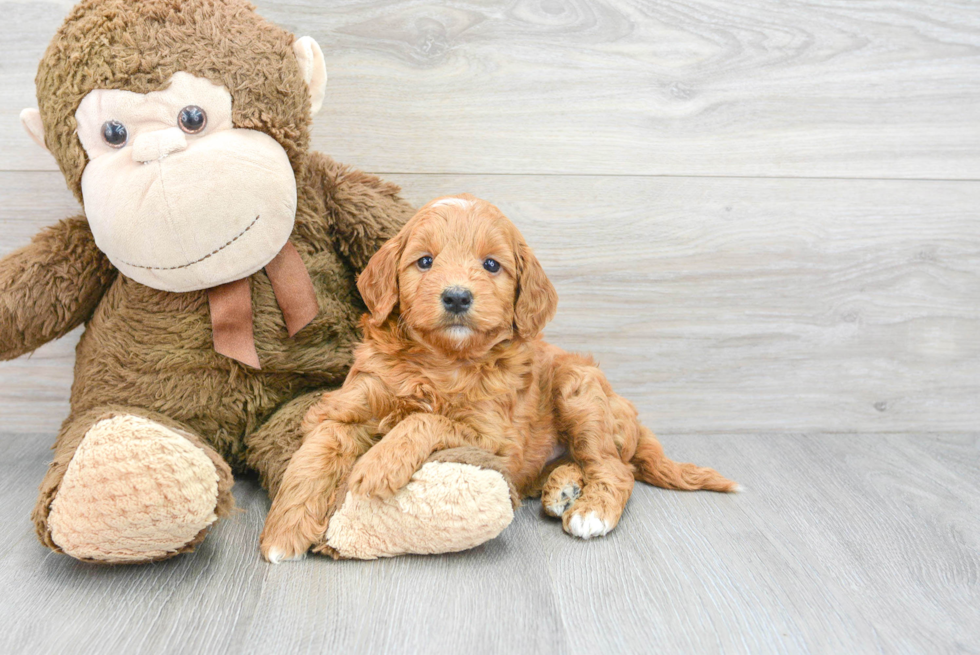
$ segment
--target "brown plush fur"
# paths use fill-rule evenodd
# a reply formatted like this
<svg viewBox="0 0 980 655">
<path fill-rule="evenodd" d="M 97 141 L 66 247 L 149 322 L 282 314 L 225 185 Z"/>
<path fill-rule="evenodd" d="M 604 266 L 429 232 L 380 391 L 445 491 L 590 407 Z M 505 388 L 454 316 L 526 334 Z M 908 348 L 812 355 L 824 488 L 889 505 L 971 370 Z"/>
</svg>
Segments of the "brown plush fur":
<svg viewBox="0 0 980 655">
<path fill-rule="evenodd" d="M 301 554 L 323 533 L 341 479 L 353 495 L 388 498 L 404 487 L 421 464 L 437 449 L 475 446 L 499 457 L 518 490 L 526 494 L 540 487 L 541 474 L 558 447 L 565 447 L 572 458 L 553 470 L 544 487 L 546 506 L 554 504 L 563 491 L 574 497 L 560 510 L 566 530 L 585 537 L 606 533 L 616 525 L 630 495 L 635 478 L 664 488 L 733 491 L 737 485 L 710 469 L 668 460 L 655 436 L 639 422 L 633 405 L 616 394 L 591 358 L 568 353 L 541 340 L 540 331 L 555 312 L 557 297 L 541 266 L 513 224 L 491 204 L 462 195 L 447 203 L 443 198 L 426 206 L 374 256 L 357 283 L 371 312 L 363 321 L 364 339 L 355 352 L 355 361 L 343 388 L 325 395 L 307 415 L 308 436 L 292 459 L 269 514 L 261 542 L 264 555 L 292 557 Z M 445 310 L 441 295 L 454 286 L 470 290 L 473 298 L 469 311 L 456 315 Z M 501 264 L 498 272 L 488 272 L 482 264 L 489 256 Z M 423 271 L 418 262 L 423 255 L 434 258 L 430 269 Z M 597 527 L 588 535 L 575 521 Z"/>
<path fill-rule="evenodd" d="M 116 276 L 116 271 L 95 245 L 92 234 L 83 215 L 61 221 L 36 235 L 31 244 L 19 249 L 0 260 L 0 338 L 0 360 L 13 359 L 65 334 L 88 318 Z"/>
<path fill-rule="evenodd" d="M 412 213 L 396 186 L 342 166 L 322 154 L 307 152 L 310 100 L 291 49 L 293 36 L 258 17 L 248 3 L 237 0 L 98 0 L 82 3 L 72 11 L 42 60 L 38 75 L 38 98 L 46 129 L 45 138 L 73 191 L 80 197 L 79 181 L 87 160 L 75 133 L 74 111 L 85 94 L 98 87 L 143 92 L 159 89 L 178 69 L 222 83 L 233 93 L 234 125 L 263 131 L 276 139 L 288 153 L 297 176 L 298 207 L 291 241 L 303 258 L 315 286 L 320 313 L 306 328 L 290 339 L 268 278 L 263 271 L 251 276 L 255 339 L 263 369 L 252 370 L 214 352 L 206 291 L 175 294 L 154 290 L 118 274 L 96 247 L 83 216 L 66 220 L 39 234 L 31 244 L 0 260 L 0 359 L 16 357 L 87 322 L 78 348 L 70 412 L 54 446 L 55 458 L 43 482 L 34 517 L 40 539 L 54 549 L 45 519 L 66 467 L 89 424 L 117 412 L 148 416 L 186 432 L 217 463 L 223 492 L 218 514 L 231 507 L 226 461 L 234 470 L 255 469 L 273 493 L 301 437 L 300 420 L 317 396 L 310 392 L 339 385 L 347 371 L 363 305 L 355 290 L 355 277 L 379 246 L 392 236 Z"/>
</svg>

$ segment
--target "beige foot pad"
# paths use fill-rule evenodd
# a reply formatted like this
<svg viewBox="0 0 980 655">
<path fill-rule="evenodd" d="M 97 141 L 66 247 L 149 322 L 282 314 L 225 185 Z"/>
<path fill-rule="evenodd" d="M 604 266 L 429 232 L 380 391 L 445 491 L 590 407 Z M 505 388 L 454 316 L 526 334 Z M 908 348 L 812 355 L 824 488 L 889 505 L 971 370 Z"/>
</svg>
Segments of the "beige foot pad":
<svg viewBox="0 0 980 655">
<path fill-rule="evenodd" d="M 433 554 L 462 551 L 479 545 L 499 535 L 511 522 L 514 516 L 510 488 L 502 475 L 496 471 L 459 463 L 429 462 L 416 472 L 409 484 L 392 498 L 382 501 L 363 498 L 355 499 L 348 493 L 342 506 L 331 518 L 327 532 L 327 543 L 341 558 L 373 559 L 404 554 Z"/>
<path fill-rule="evenodd" d="M 218 497 L 218 476 L 215 466 L 204 452 L 175 431 L 143 417 L 124 415 L 101 420 L 89 429 L 69 465 L 52 505 L 48 519 L 52 540 L 67 554 L 80 559 L 114 563 L 137 562 L 163 558 L 173 554 L 193 540 L 216 519 L 215 509 Z"/>
</svg>

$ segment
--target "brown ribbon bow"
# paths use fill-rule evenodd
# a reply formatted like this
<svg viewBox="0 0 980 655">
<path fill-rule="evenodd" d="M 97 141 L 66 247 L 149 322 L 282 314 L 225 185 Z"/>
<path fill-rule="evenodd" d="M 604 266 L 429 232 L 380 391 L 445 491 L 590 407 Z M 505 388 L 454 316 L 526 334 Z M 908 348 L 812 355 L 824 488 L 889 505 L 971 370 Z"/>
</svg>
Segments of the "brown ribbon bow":
<svg viewBox="0 0 980 655">
<path fill-rule="evenodd" d="M 208 290 L 214 347 L 217 352 L 256 369 L 261 369 L 254 341 L 250 278 L 245 278 L 214 287 Z M 270 281 L 278 304 L 283 315 L 290 338 L 314 319 L 318 312 L 317 300 L 310 275 L 298 252 L 289 241 L 274 258 L 264 267 Z"/>
</svg>

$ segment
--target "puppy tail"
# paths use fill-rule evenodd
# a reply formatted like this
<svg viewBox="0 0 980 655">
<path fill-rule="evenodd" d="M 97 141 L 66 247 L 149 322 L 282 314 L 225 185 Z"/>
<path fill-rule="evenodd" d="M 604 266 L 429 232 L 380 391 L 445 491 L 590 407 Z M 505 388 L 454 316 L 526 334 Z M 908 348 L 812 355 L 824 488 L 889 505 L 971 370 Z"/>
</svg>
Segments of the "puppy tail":
<svg viewBox="0 0 980 655">
<path fill-rule="evenodd" d="M 724 477 L 713 469 L 702 467 L 689 463 L 678 463 L 667 458 L 660 443 L 648 428 L 640 425 L 640 435 L 637 449 L 631 461 L 636 470 L 635 477 L 643 482 L 666 489 L 683 490 L 707 490 L 721 492 L 737 492 L 741 489 L 737 483 Z"/>
</svg>

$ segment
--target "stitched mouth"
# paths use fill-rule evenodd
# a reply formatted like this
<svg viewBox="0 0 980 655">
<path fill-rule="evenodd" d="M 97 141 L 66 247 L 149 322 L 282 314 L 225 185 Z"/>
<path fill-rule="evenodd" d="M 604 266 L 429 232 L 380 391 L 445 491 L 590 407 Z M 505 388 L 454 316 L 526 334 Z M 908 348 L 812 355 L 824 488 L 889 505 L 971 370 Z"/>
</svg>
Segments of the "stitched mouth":
<svg viewBox="0 0 980 655">
<path fill-rule="evenodd" d="M 260 215 L 257 215 L 254 220 L 239 233 L 222 245 L 205 255 L 193 261 L 181 265 L 169 266 L 152 266 L 136 264 L 120 260 L 119 261 L 125 265 L 146 270 L 157 270 L 161 271 L 182 269 L 187 268 L 203 261 L 213 256 L 226 248 L 243 236 L 258 222 Z"/>
</svg>

